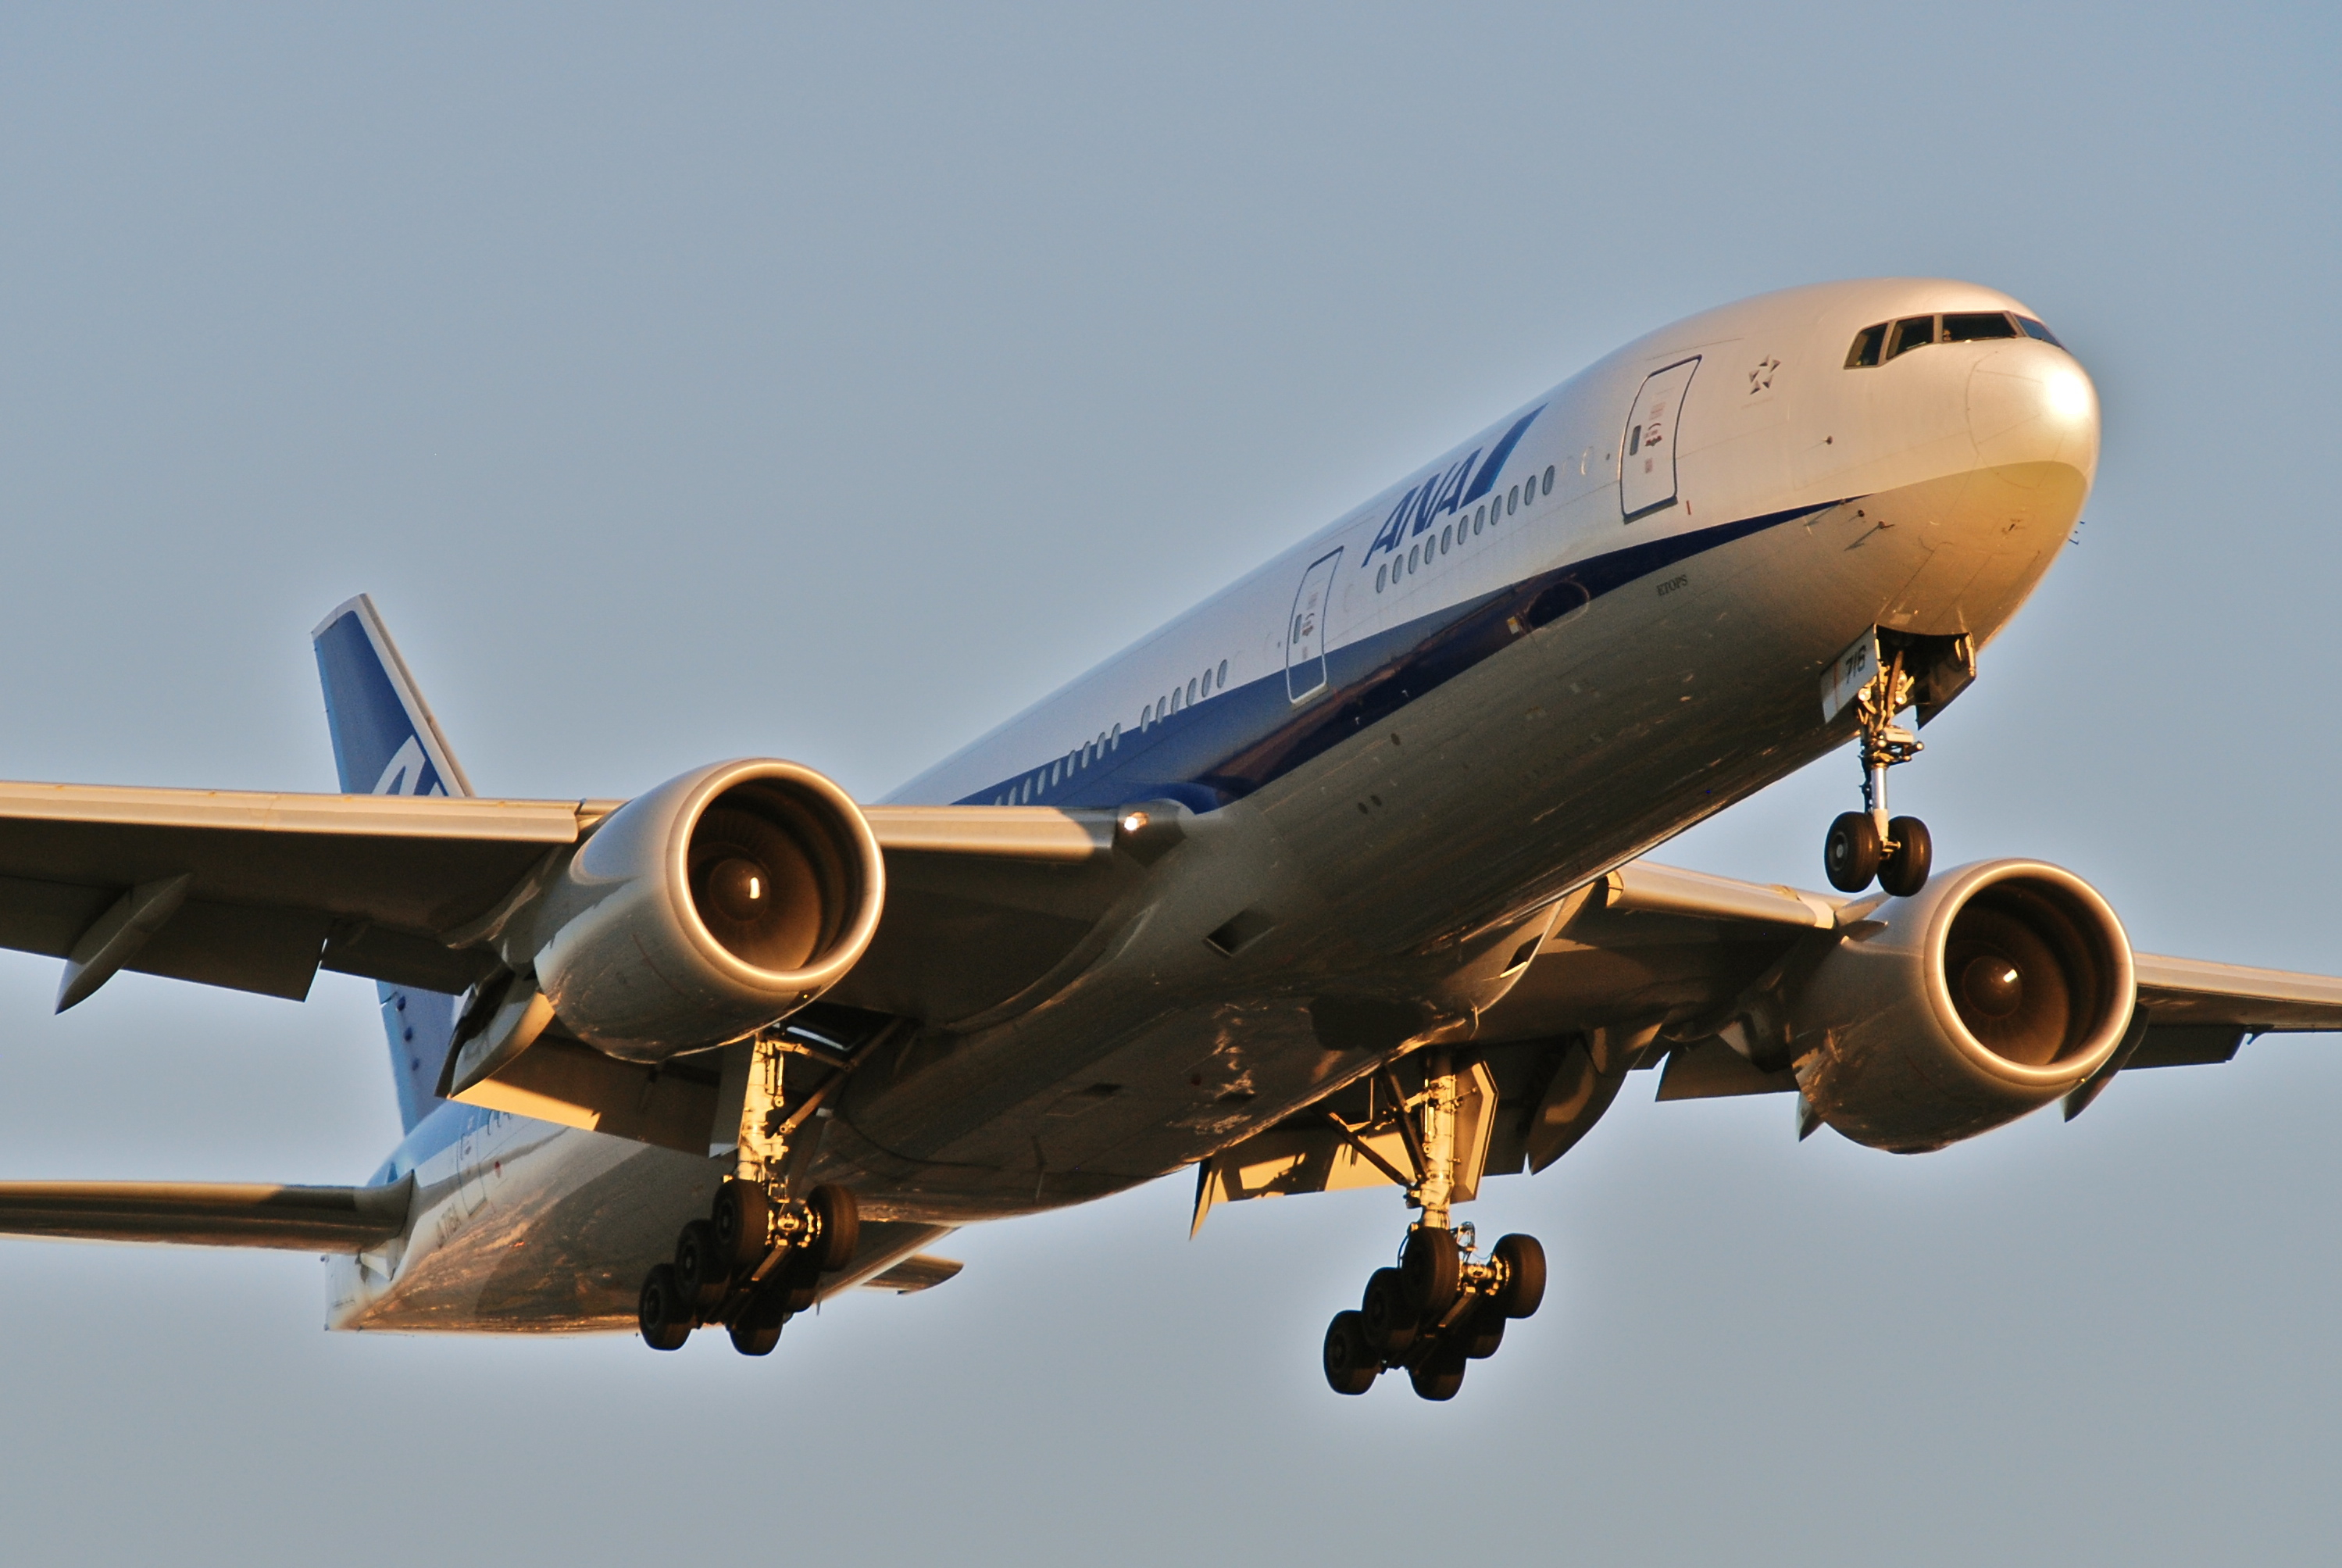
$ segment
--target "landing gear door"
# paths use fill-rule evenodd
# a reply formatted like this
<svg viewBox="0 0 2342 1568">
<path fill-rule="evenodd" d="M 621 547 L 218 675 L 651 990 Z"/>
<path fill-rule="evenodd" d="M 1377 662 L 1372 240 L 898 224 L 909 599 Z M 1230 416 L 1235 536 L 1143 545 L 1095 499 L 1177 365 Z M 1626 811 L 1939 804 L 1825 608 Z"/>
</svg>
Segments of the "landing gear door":
<svg viewBox="0 0 2342 1568">
<path fill-rule="evenodd" d="M 1292 606 L 1285 635 L 1288 699 L 1296 704 L 1324 689 L 1327 683 L 1326 628 L 1332 587 L 1344 551 L 1338 548 L 1308 567 Z"/>
<path fill-rule="evenodd" d="M 1696 355 L 1649 374 L 1640 387 L 1623 434 L 1619 459 L 1620 500 L 1625 521 L 1629 523 L 1673 506 L 1678 498 L 1676 451 L 1680 409 L 1700 360 Z"/>
</svg>

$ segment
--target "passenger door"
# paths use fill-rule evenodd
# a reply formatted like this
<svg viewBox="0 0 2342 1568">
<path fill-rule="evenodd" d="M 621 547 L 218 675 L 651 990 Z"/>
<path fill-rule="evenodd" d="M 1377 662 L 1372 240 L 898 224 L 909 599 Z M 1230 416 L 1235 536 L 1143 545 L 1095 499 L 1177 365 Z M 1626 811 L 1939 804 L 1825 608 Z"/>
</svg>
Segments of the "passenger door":
<svg viewBox="0 0 2342 1568">
<path fill-rule="evenodd" d="M 1674 505 L 1677 498 L 1676 455 L 1677 424 L 1682 404 L 1700 360 L 1696 355 L 1651 373 L 1641 385 L 1622 437 L 1619 462 L 1620 502 L 1625 521 L 1629 523 Z"/>
<path fill-rule="evenodd" d="M 1326 687 L 1328 678 L 1326 654 L 1326 622 L 1334 578 L 1343 553 L 1339 548 L 1313 563 L 1306 572 L 1291 609 L 1285 639 L 1288 699 L 1296 704 Z"/>
</svg>

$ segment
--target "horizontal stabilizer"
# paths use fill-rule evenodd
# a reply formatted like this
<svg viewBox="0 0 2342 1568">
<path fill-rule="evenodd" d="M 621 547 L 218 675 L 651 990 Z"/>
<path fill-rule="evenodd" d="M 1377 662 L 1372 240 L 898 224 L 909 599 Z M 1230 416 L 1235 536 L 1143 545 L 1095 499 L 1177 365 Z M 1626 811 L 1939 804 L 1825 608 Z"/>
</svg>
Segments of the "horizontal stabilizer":
<svg viewBox="0 0 2342 1568">
<path fill-rule="evenodd" d="M 414 1186 L 412 1175 L 395 1185 L 366 1187 L 285 1186 L 260 1184 L 101 1181 L 0 1182 L 0 1235 L 278 1249 L 319 1253 L 359 1253 L 399 1236 L 407 1221 Z"/>
</svg>

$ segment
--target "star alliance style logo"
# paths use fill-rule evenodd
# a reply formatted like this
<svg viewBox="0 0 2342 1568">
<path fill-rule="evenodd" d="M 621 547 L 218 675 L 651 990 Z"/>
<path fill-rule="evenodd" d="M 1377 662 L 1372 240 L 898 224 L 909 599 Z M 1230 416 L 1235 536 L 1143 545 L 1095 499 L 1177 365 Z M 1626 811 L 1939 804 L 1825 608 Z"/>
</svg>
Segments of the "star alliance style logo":
<svg viewBox="0 0 2342 1568">
<path fill-rule="evenodd" d="M 1749 395 L 1753 397 L 1768 390 L 1772 384 L 1774 374 L 1782 363 L 1776 358 L 1768 356 L 1758 363 L 1756 367 L 1748 373 Z"/>
</svg>

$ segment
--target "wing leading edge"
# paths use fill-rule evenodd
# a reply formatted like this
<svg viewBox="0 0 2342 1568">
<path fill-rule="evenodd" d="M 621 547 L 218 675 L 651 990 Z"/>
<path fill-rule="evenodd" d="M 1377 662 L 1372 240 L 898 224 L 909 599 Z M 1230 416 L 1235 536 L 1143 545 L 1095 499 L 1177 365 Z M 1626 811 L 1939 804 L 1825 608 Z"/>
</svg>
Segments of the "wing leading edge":
<svg viewBox="0 0 2342 1568">
<path fill-rule="evenodd" d="M 622 801 L 524 800 L 415 795 L 322 795 L 0 782 L 0 947 L 70 960 L 93 941 L 112 967 L 300 1000 L 320 968 L 436 991 L 459 992 L 494 970 L 493 955 L 466 944 L 477 926 L 548 857 L 574 846 Z M 1112 859 L 1112 813 L 1046 808 L 882 806 L 865 809 L 897 889 L 887 919 L 902 928 L 976 917 L 1025 932 L 1041 927 L 1045 948 L 1094 916 L 1106 892 L 1096 872 Z M 898 952 L 906 974 L 856 973 L 856 984 L 904 1007 L 919 1003 L 914 960 L 921 943 L 886 941 L 870 969 Z M 175 905 L 155 917 L 151 893 L 167 888 Z"/>
</svg>

